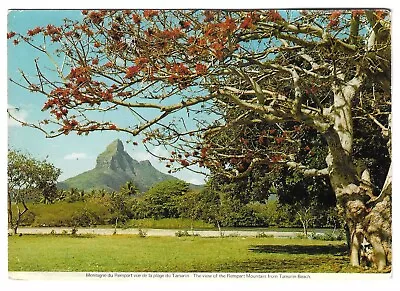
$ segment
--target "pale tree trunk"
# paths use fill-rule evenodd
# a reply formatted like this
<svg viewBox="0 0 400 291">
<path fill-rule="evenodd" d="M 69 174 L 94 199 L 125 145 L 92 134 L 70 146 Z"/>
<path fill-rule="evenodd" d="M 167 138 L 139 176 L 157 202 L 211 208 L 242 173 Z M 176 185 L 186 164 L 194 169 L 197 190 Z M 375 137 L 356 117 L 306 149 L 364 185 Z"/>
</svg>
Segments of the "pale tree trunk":
<svg viewBox="0 0 400 291">
<path fill-rule="evenodd" d="M 328 129 L 324 134 L 328 144 L 329 150 L 329 154 L 326 159 L 331 184 L 337 199 L 337 205 L 339 212 L 344 218 L 349 230 L 349 238 L 350 262 L 352 266 L 359 266 L 361 245 L 364 237 L 371 243 L 374 251 L 374 262 L 380 271 L 391 261 L 387 259 L 391 251 L 391 217 L 391 195 L 386 196 L 379 201 L 375 201 L 377 197 L 373 196 L 371 185 L 368 181 L 363 181 L 362 176 L 365 180 L 369 175 L 358 175 L 352 157 L 353 129 L 351 110 L 351 101 L 361 83 L 360 79 L 355 78 L 343 86 L 334 88 L 334 104 L 331 115 L 334 121 L 334 126 Z M 376 202 L 371 205 L 371 200 Z M 391 193 L 391 186 L 388 187 Z"/>
<path fill-rule="evenodd" d="M 366 235 L 374 250 L 374 259 L 378 269 L 382 269 L 387 265 L 391 265 L 392 257 L 392 205 L 391 201 L 392 193 L 392 163 L 389 169 L 383 186 L 379 196 L 371 200 L 368 204 L 370 211 L 365 220 Z M 391 157 L 391 115 L 389 115 L 389 125 L 387 129 L 383 129 L 383 134 L 388 137 L 388 141 L 387 146 Z"/>
</svg>

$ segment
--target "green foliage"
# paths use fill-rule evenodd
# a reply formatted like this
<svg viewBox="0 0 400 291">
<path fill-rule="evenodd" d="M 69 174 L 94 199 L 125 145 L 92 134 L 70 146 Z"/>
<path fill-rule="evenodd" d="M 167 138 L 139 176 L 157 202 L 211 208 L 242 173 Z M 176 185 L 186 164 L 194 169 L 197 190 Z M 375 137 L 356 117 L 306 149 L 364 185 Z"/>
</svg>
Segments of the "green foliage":
<svg viewBox="0 0 400 291">
<path fill-rule="evenodd" d="M 346 235 L 344 231 L 342 230 L 338 230 L 340 231 L 334 231 L 321 234 L 315 233 L 316 232 L 311 232 L 311 233 L 308 237 L 311 239 L 327 241 L 342 241 L 346 239 Z"/>
<path fill-rule="evenodd" d="M 182 198 L 180 206 L 180 215 L 184 217 L 206 221 L 212 223 L 216 226 L 232 226 L 236 227 L 245 226 L 254 226 L 258 225 L 257 219 L 251 208 L 250 208 L 245 205 L 238 199 L 220 191 L 214 190 L 208 186 L 201 191 L 197 192 L 187 192 Z"/>
<path fill-rule="evenodd" d="M 131 195 L 137 195 L 137 190 L 131 182 L 127 182 L 121 189 L 120 192 L 112 192 L 109 196 L 108 203 L 109 211 L 111 214 L 111 219 L 117 221 L 125 222 L 133 216 L 131 211 L 133 203 L 133 199 Z"/>
<path fill-rule="evenodd" d="M 7 186 L 8 221 L 9 225 L 14 231 L 16 234 L 21 221 L 28 210 L 27 201 L 39 201 L 47 204 L 56 201 L 58 192 L 56 186 L 56 182 L 61 172 L 58 168 L 44 160 L 43 162 L 17 151 L 10 150 L 8 153 L 8 181 Z M 32 220 L 33 216 L 30 216 L 27 221 Z"/>
<path fill-rule="evenodd" d="M 187 232 L 189 231 L 183 230 L 185 231 L 180 230 L 176 232 L 175 235 L 177 237 L 186 237 L 191 235 Z"/>
<path fill-rule="evenodd" d="M 126 223 L 126 227 L 133 228 L 161 229 L 192 229 L 190 228 L 197 229 L 211 229 L 214 227 L 213 225 L 200 220 L 196 220 L 180 218 L 166 218 L 160 219 L 148 218 L 143 219 L 135 219 L 130 221 Z"/>
<path fill-rule="evenodd" d="M 275 237 L 271 234 L 267 234 L 263 232 L 260 233 L 255 236 L 258 238 L 272 238 Z"/>
<path fill-rule="evenodd" d="M 61 172 L 61 170 L 45 160 L 39 160 L 17 151 L 11 150 L 8 153 L 8 190 L 9 200 L 13 202 L 20 203 L 28 201 L 42 201 L 46 203 L 52 203 L 57 197 L 56 182 Z"/>
<path fill-rule="evenodd" d="M 180 180 L 166 180 L 168 181 L 163 181 L 155 185 L 146 192 L 142 197 L 138 198 L 132 207 L 133 214 L 135 218 L 154 218 L 158 219 L 163 218 L 175 218 L 179 217 L 179 206 L 181 201 L 181 197 L 188 191 L 189 187 L 188 183 Z"/>
<path fill-rule="evenodd" d="M 107 224 L 111 217 L 111 216 L 106 205 L 104 205 L 104 200 L 92 198 L 86 202 L 73 202 L 75 203 L 59 202 L 47 205 L 41 204 L 28 204 L 29 210 L 21 225 L 37 226 L 47 226 L 52 227 L 67 226 L 71 227 L 76 226 L 85 226 L 102 225 Z"/>
<path fill-rule="evenodd" d="M 381 132 L 381 128 L 377 127 L 371 119 L 360 119 L 354 119 L 354 141 L 353 139 L 354 147 L 354 158 L 356 161 L 356 165 L 359 171 L 363 170 L 367 167 L 370 172 L 375 194 L 378 195 L 380 190 L 384 183 L 391 162 L 391 158 L 388 151 L 387 138 L 384 137 Z M 386 115 L 377 117 L 381 124 L 386 124 L 387 120 Z M 389 112 L 391 111 L 390 107 L 385 109 Z"/>
</svg>

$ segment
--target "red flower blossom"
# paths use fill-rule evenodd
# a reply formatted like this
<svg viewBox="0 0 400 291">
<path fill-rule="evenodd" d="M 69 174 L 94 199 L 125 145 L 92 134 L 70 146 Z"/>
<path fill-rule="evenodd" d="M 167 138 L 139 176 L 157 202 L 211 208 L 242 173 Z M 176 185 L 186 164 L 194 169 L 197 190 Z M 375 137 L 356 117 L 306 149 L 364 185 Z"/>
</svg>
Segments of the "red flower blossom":
<svg viewBox="0 0 400 291">
<path fill-rule="evenodd" d="M 105 99 L 106 100 L 112 100 L 113 96 L 112 94 L 112 90 L 107 89 L 107 90 L 101 93 L 101 97 Z"/>
<path fill-rule="evenodd" d="M 207 9 L 204 13 L 205 17 L 205 21 L 204 19 L 205 22 L 210 22 L 214 20 L 214 13 L 212 11 L 208 10 Z"/>
<path fill-rule="evenodd" d="M 386 16 L 386 12 L 382 10 L 376 10 L 375 13 L 377 20 L 381 20 L 382 19 Z"/>
<path fill-rule="evenodd" d="M 245 17 L 241 25 L 240 24 L 240 28 L 245 29 L 249 29 L 253 27 L 252 18 L 248 16 L 246 17 Z"/>
<path fill-rule="evenodd" d="M 284 138 L 282 137 L 276 137 L 275 140 L 277 144 L 281 144 L 284 140 Z"/>
<path fill-rule="evenodd" d="M 328 27 L 335 27 L 339 24 L 339 20 L 337 19 L 331 19 L 328 24 Z"/>
<path fill-rule="evenodd" d="M 88 16 L 92 23 L 96 24 L 100 24 L 103 20 L 103 16 L 101 12 L 100 12 L 93 11 L 89 13 Z"/>
<path fill-rule="evenodd" d="M 192 36 L 191 35 L 188 39 L 188 43 L 191 43 L 189 44 L 194 43 L 196 42 L 196 38 Z"/>
<path fill-rule="evenodd" d="M 275 10 L 269 10 L 267 14 L 267 19 L 270 21 L 274 22 L 282 20 L 282 16 Z"/>
<path fill-rule="evenodd" d="M 282 156 L 272 156 L 270 160 L 272 161 L 270 162 L 274 162 L 273 163 L 281 161 L 283 158 Z"/>
<path fill-rule="evenodd" d="M 364 14 L 364 10 L 352 10 L 352 16 L 354 17 L 359 16 L 363 14 Z"/>
<path fill-rule="evenodd" d="M 67 115 L 68 111 L 68 109 L 64 107 L 61 109 L 61 113 L 64 115 Z"/>
<path fill-rule="evenodd" d="M 132 17 L 133 21 L 135 24 L 139 24 L 141 21 L 141 17 L 138 15 L 137 14 L 133 14 Z"/>
<path fill-rule="evenodd" d="M 15 36 L 16 34 L 17 33 L 10 31 L 12 32 L 7 33 L 7 39 L 9 39 Z"/>
<path fill-rule="evenodd" d="M 174 64 L 172 67 L 172 72 L 177 73 L 177 74 L 182 76 L 183 75 L 187 75 L 191 73 L 189 69 L 182 63 L 177 63 L 179 64 Z"/>
<path fill-rule="evenodd" d="M 221 23 L 221 28 L 222 26 L 223 30 L 225 30 L 231 33 L 235 30 L 237 26 L 236 25 L 235 21 L 232 18 L 228 17 L 227 17 L 225 21 L 226 22 Z"/>
<path fill-rule="evenodd" d="M 221 43 L 217 42 L 216 42 L 212 44 L 211 47 L 213 49 L 215 54 L 217 58 L 221 60 L 223 58 L 223 54 L 222 49 L 223 51 L 224 47 Z"/>
<path fill-rule="evenodd" d="M 96 48 L 98 48 L 102 45 L 100 43 L 96 41 L 94 44 L 95 49 Z"/>
<path fill-rule="evenodd" d="M 336 19 L 340 18 L 339 17 L 342 13 L 342 11 L 336 10 L 334 11 L 333 11 L 329 17 L 330 20 Z"/>
<path fill-rule="evenodd" d="M 158 15 L 159 12 L 156 10 L 144 10 L 143 15 L 146 19 L 148 19 Z"/>
<path fill-rule="evenodd" d="M 138 66 L 142 66 L 148 63 L 149 62 L 148 58 L 144 57 L 140 57 L 135 59 L 135 64 Z"/>
<path fill-rule="evenodd" d="M 208 148 L 205 148 L 205 147 L 201 149 L 201 158 L 205 159 L 203 158 L 205 158 L 207 154 Z"/>
<path fill-rule="evenodd" d="M 135 75 L 140 71 L 140 67 L 138 66 L 131 66 L 126 69 L 126 73 L 125 78 L 129 79 L 133 77 Z"/>
<path fill-rule="evenodd" d="M 42 30 L 42 28 L 40 27 L 36 27 L 36 28 L 32 30 L 28 30 L 27 35 L 29 36 L 33 36 L 41 32 Z"/>
<path fill-rule="evenodd" d="M 109 129 L 114 130 L 118 127 L 114 124 L 110 124 L 109 127 Z"/>
<path fill-rule="evenodd" d="M 183 159 L 181 160 L 180 161 L 181 165 L 185 167 L 189 166 L 190 165 L 188 161 Z"/>
<path fill-rule="evenodd" d="M 333 11 L 329 17 L 329 21 L 330 20 L 328 24 L 328 27 L 336 27 L 339 23 L 339 18 L 342 13 L 342 11 L 336 10 L 334 11 Z"/>
<path fill-rule="evenodd" d="M 115 65 L 111 62 L 108 62 L 103 65 L 106 67 L 112 67 Z"/>
<path fill-rule="evenodd" d="M 199 64 L 201 63 L 197 64 L 196 64 L 195 68 L 196 72 L 198 75 L 202 75 L 206 74 L 207 70 L 207 66 L 203 64 Z"/>
<path fill-rule="evenodd" d="M 179 23 L 181 27 L 181 28 L 186 29 L 190 28 L 191 24 L 191 22 L 189 21 L 180 21 Z"/>
<path fill-rule="evenodd" d="M 98 58 L 96 58 L 92 60 L 92 64 L 94 65 L 98 65 L 99 61 Z"/>
</svg>

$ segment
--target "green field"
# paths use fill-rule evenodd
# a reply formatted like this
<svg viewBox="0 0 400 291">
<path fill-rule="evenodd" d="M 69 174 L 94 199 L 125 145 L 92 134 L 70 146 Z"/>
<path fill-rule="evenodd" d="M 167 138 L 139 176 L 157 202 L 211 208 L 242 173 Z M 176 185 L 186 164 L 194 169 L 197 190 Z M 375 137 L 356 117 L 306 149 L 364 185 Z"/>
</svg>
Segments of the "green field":
<svg viewBox="0 0 400 291">
<path fill-rule="evenodd" d="M 343 242 L 334 242 L 294 239 L 252 238 L 233 237 L 217 238 L 185 237 L 144 237 L 123 235 L 107 236 L 97 236 L 37 235 L 9 236 L 9 271 L 98 271 L 145 272 L 149 271 L 166 272 L 192 272 L 196 271 L 213 272 L 359 272 L 360 270 L 348 266 L 348 258 L 346 254 L 346 248 Z"/>
</svg>

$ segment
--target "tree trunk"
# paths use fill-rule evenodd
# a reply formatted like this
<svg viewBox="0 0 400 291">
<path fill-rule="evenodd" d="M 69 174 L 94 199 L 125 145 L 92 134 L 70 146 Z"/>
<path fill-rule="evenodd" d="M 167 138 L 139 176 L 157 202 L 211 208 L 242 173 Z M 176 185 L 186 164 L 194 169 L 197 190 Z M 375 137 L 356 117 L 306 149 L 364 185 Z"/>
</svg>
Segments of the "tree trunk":
<svg viewBox="0 0 400 291">
<path fill-rule="evenodd" d="M 217 219 L 217 225 L 220 235 L 220 237 L 224 237 L 223 236 L 222 230 L 219 222 Z"/>
<path fill-rule="evenodd" d="M 116 234 L 117 232 L 118 218 L 119 217 L 116 217 L 115 222 L 114 233 L 112 234 Z"/>
<path fill-rule="evenodd" d="M 11 195 L 12 194 L 8 193 L 8 218 L 9 228 L 13 229 L 14 225 L 13 224 L 13 219 L 12 206 Z"/>
<path fill-rule="evenodd" d="M 365 237 L 372 245 L 374 254 L 373 262 L 379 270 L 383 270 L 391 260 L 391 173 L 389 169 L 388 180 L 378 198 L 372 194 L 371 184 L 364 180 L 368 175 L 359 175 L 356 170 L 352 156 L 353 130 L 351 111 L 351 101 L 360 85 L 360 80 L 356 78 L 348 82 L 347 86 L 334 87 L 334 104 L 331 115 L 334 125 L 327 130 L 324 134 L 326 140 L 329 148 L 329 153 L 326 159 L 330 181 L 336 197 L 338 210 L 345 220 L 349 232 L 348 233 L 350 257 L 350 265 L 355 266 L 360 266 L 360 259 L 361 243 Z"/>
<path fill-rule="evenodd" d="M 17 205 L 18 215 L 15 224 L 13 224 L 14 235 L 15 234 L 17 234 L 17 231 L 21 221 L 22 217 L 28 210 L 28 208 L 25 202 L 26 201 L 22 201 L 22 206 L 23 204 L 24 209 L 21 211 L 18 205 L 17 203 Z"/>
</svg>

